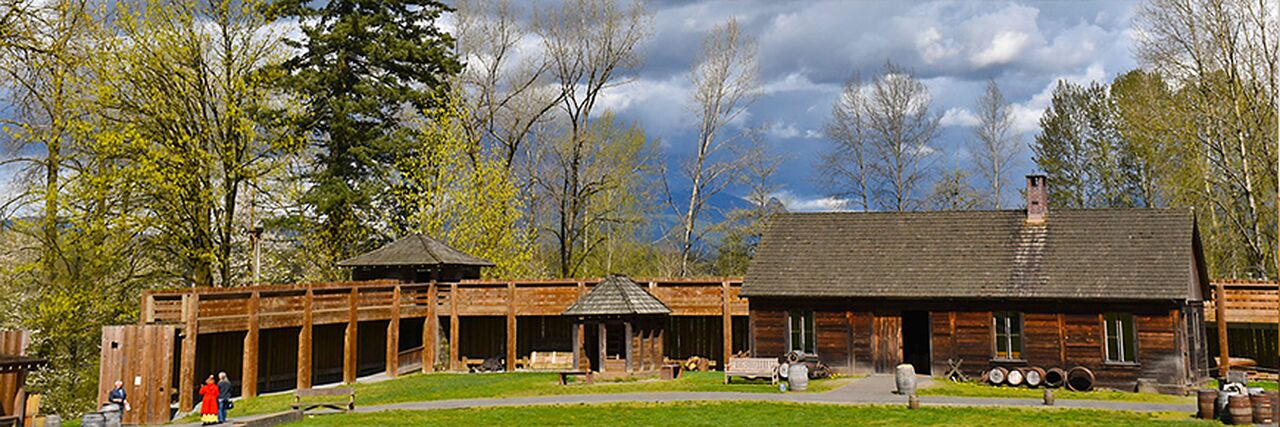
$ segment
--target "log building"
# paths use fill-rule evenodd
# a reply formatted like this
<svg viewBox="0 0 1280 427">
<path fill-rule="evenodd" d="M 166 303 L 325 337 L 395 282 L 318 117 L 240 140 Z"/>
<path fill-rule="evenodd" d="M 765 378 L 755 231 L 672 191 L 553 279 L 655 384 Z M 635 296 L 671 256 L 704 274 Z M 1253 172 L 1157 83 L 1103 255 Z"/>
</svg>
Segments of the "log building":
<svg viewBox="0 0 1280 427">
<path fill-rule="evenodd" d="M 1028 176 L 1027 210 L 888 213 L 796 213 L 775 217 L 747 273 L 742 293 L 750 302 L 751 349 L 756 356 L 777 356 L 794 349 L 814 353 L 835 369 L 851 373 L 889 373 L 900 363 L 912 363 L 920 374 L 945 375 L 950 361 L 962 360 L 962 370 L 975 378 L 990 367 L 1086 367 L 1094 372 L 1099 386 L 1133 391 L 1140 378 L 1157 384 L 1162 391 L 1179 392 L 1208 372 L 1202 301 L 1209 287 L 1194 214 L 1188 209 L 1105 209 L 1048 211 L 1045 176 Z"/>
</svg>

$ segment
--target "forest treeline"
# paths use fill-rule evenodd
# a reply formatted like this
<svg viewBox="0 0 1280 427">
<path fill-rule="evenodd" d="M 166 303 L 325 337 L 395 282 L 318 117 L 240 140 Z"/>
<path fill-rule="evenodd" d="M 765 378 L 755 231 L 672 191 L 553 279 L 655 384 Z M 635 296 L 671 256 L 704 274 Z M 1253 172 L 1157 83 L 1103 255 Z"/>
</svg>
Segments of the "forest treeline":
<svg viewBox="0 0 1280 427">
<path fill-rule="evenodd" d="M 515 2 L 170 0 L 139 3 L 98 0 L 0 0 L 0 86 L 8 106 L 0 135 L 10 146 L 4 165 L 16 172 L 0 211 L 4 221 L 0 282 L 0 326 L 34 330 L 32 352 L 53 362 L 33 379 L 53 412 L 74 413 L 94 405 L 100 326 L 135 322 L 141 290 L 160 287 L 221 286 L 344 279 L 334 263 L 409 233 L 421 232 L 498 264 L 484 274 L 497 277 L 586 277 L 618 272 L 660 276 L 742 275 L 770 216 L 785 209 L 776 198 L 781 157 L 765 149 L 767 120 L 747 118 L 761 91 L 756 40 L 732 18 L 707 31 L 688 70 L 688 97 L 671 101 L 693 118 L 690 141 L 660 141 L 606 109 L 605 92 L 630 82 L 643 64 L 642 46 L 653 34 L 653 15 L 641 1 L 569 0 L 528 11 Z M 1215 277 L 1274 277 L 1276 234 L 1276 15 L 1264 3 L 1247 1 L 1149 0 L 1134 19 L 1140 67 L 1108 82 L 1060 83 L 1034 137 L 1017 133 L 1011 106 L 994 80 L 973 106 L 978 122 L 968 140 L 969 158 L 941 168 L 937 152 L 940 115 L 932 106 L 928 88 L 908 69 L 887 61 L 875 75 L 850 77 L 833 105 L 823 132 L 831 147 L 814 165 L 814 179 L 850 210 L 1004 209 L 1021 207 L 1021 200 L 1003 200 L 1026 171 L 1013 167 L 1025 149 L 1050 178 L 1054 208 L 1194 207 Z M 727 211 L 714 201 L 725 196 L 744 200 Z M 679 155 L 664 154 L 664 143 L 690 147 Z"/>
</svg>

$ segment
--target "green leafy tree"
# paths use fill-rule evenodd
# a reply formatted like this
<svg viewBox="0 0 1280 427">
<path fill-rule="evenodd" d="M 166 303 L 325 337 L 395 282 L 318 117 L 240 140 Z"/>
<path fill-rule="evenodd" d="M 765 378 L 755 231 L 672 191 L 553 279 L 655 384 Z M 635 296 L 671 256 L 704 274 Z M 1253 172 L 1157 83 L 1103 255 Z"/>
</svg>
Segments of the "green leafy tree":
<svg viewBox="0 0 1280 427">
<path fill-rule="evenodd" d="M 406 113 L 432 110 L 438 91 L 446 86 L 446 79 L 463 68 L 452 51 L 453 39 L 436 25 L 438 18 L 450 9 L 442 2 L 431 0 L 366 1 L 356 0 L 331 0 L 318 5 L 297 0 L 287 0 L 272 6 L 276 14 L 296 16 L 302 23 L 303 40 L 288 43 L 300 52 L 283 65 L 291 77 L 283 82 L 303 100 L 306 112 L 299 131 L 318 145 L 314 169 L 306 173 L 312 185 L 301 199 L 319 229 L 310 238 L 332 262 L 369 248 L 379 231 L 375 220 L 386 217 L 377 212 L 400 209 L 387 190 L 395 174 L 396 156 L 409 144 L 404 131 Z"/>
<path fill-rule="evenodd" d="M 279 79 L 277 64 L 282 58 L 278 49 L 280 35 L 272 31 L 254 3 L 176 1 L 135 10 L 124 6 L 111 31 L 98 40 L 108 51 L 107 58 L 96 62 L 96 73 L 104 77 L 98 87 L 99 120 L 92 124 L 99 135 L 91 153 L 121 166 L 106 176 L 141 183 L 139 198 L 149 213 L 154 242 L 168 255 L 172 275 L 201 286 L 232 286 L 244 273 L 233 271 L 235 248 L 245 240 L 242 208 L 245 188 L 279 167 L 278 157 L 296 150 L 299 140 L 283 129 L 289 116 L 274 110 L 274 80 Z"/>
<path fill-rule="evenodd" d="M 408 217 L 394 222 L 406 224 L 400 233 L 420 232 L 441 240 L 458 249 L 494 262 L 496 267 L 486 272 L 495 277 L 528 277 L 532 271 L 532 238 L 521 225 L 524 208 L 520 203 L 516 186 L 507 171 L 504 157 L 483 148 L 464 124 L 470 115 L 457 97 L 448 96 L 426 115 L 396 165 L 402 172 L 392 188 L 398 204 L 404 206 Z"/>
<path fill-rule="evenodd" d="M 1119 109 L 1106 86 L 1095 82 L 1086 87 L 1062 80 L 1054 90 L 1051 103 L 1040 120 L 1041 130 L 1032 145 L 1034 162 L 1050 177 L 1050 206 L 1077 208 L 1149 206 L 1150 200 L 1142 198 L 1140 179 L 1141 162 L 1135 146 L 1121 134 Z"/>
</svg>

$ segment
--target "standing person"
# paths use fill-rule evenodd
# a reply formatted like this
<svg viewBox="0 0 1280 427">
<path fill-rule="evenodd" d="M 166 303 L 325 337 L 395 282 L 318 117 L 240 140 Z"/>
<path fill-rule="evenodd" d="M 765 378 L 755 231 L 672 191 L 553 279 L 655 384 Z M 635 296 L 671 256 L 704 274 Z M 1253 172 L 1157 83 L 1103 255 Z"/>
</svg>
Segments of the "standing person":
<svg viewBox="0 0 1280 427">
<path fill-rule="evenodd" d="M 227 413 L 231 405 L 231 384 L 226 373 L 224 372 L 219 372 L 217 385 L 219 390 L 218 402 L 218 423 L 226 423 Z"/>
<path fill-rule="evenodd" d="M 206 379 L 204 385 L 200 388 L 199 393 L 202 397 L 201 409 L 200 409 L 202 425 L 213 425 L 218 423 L 218 401 L 219 389 L 215 382 L 214 375 L 209 375 Z"/>
</svg>

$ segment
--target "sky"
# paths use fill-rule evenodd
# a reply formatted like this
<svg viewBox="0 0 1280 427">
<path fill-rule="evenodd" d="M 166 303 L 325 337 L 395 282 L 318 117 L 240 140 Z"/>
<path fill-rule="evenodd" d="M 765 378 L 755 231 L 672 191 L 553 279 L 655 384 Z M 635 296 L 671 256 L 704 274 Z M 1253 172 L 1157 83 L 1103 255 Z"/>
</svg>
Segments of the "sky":
<svg viewBox="0 0 1280 427">
<path fill-rule="evenodd" d="M 845 208 L 820 181 L 817 160 L 832 144 L 821 133 L 842 83 L 854 72 L 866 77 L 876 74 L 888 60 L 907 68 L 929 88 L 933 109 L 941 118 L 941 130 L 933 145 L 932 169 L 936 172 L 972 164 L 967 146 L 976 120 L 973 107 L 989 79 L 994 79 L 1012 104 L 1020 139 L 1029 143 L 1038 131 L 1037 121 L 1048 104 L 1052 88 L 1060 78 L 1075 82 L 1106 81 L 1137 66 L 1133 58 L 1131 22 L 1138 3 L 1129 1 L 1004 2 L 1000 1 L 801 1 L 734 0 L 686 1 L 660 0 L 646 4 L 653 15 L 651 35 L 638 47 L 642 65 L 626 72 L 627 83 L 607 90 L 600 106 L 644 128 L 649 136 L 660 141 L 661 160 L 674 172 L 695 148 L 695 117 L 689 101 L 689 69 L 706 32 L 732 17 L 758 42 L 761 94 L 736 126 L 747 128 L 765 127 L 769 154 L 783 160 L 776 177 L 781 189 L 774 195 L 792 211 L 836 210 Z M 1024 145 L 1013 166 L 1004 200 L 1018 200 L 1023 175 L 1034 171 L 1030 149 Z M 722 197 L 745 197 L 746 188 L 730 187 Z M 11 194 L 13 179 L 2 179 L 0 190 Z M 0 167 L 0 176 L 11 178 L 16 166 Z M 529 9 L 545 6 L 545 2 L 517 3 Z M 672 188 L 681 187 L 681 179 L 672 172 Z M 297 37 L 296 22 L 285 32 Z M 440 22 L 447 30 L 452 24 L 450 16 Z M 7 105 L 0 105 L 0 115 L 9 113 Z M 931 183 L 923 183 L 920 193 L 927 192 Z M 974 186 L 986 185 L 975 177 Z"/>
<path fill-rule="evenodd" d="M 732 17 L 758 41 L 762 93 L 740 125 L 767 126 L 769 152 L 784 159 L 777 178 L 782 187 L 776 196 L 793 211 L 833 210 L 843 208 L 819 180 L 816 165 L 820 154 L 832 146 L 820 133 L 842 84 L 854 71 L 865 77 L 876 74 L 888 60 L 908 68 L 929 87 L 933 110 L 941 116 L 941 131 L 934 143 L 933 169 L 940 171 L 971 164 L 968 146 L 976 120 L 974 106 L 989 79 L 995 80 L 1013 107 L 1017 129 L 1023 142 L 1030 142 L 1038 131 L 1038 120 L 1049 102 L 1051 90 L 1060 78 L 1076 82 L 1105 81 L 1138 66 L 1133 58 L 1131 22 L 1138 3 L 1123 1 L 1017 2 L 981 1 L 881 2 L 671 1 L 650 3 L 654 27 L 651 37 L 641 46 L 642 66 L 631 72 L 631 82 L 608 91 L 603 104 L 624 120 L 633 121 L 662 142 L 664 160 L 673 165 L 689 155 L 694 147 L 694 117 L 689 106 L 689 68 L 705 32 Z M 1014 165 L 1006 200 L 1016 200 L 1025 174 L 1035 171 L 1030 149 L 1024 146 Z M 732 187 L 727 193 L 741 197 L 746 189 Z"/>
</svg>

